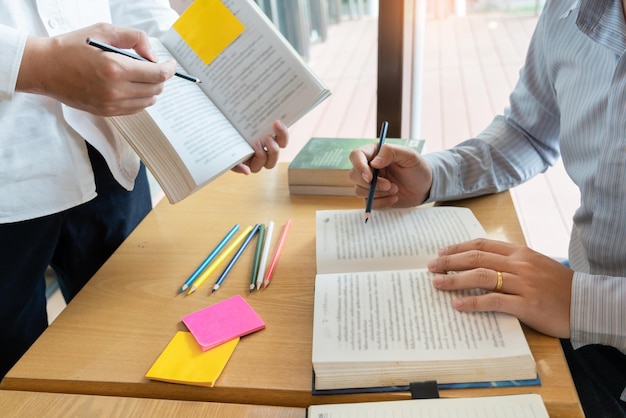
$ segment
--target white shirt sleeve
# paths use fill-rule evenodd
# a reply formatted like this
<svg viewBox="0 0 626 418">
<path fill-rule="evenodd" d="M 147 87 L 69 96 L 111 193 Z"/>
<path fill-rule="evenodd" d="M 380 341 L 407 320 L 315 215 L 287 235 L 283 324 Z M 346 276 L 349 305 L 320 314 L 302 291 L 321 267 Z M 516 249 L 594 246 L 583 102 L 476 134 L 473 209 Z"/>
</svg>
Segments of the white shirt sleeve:
<svg viewBox="0 0 626 418">
<path fill-rule="evenodd" d="M 18 30 L 4 25 L 0 25 L 0 52 L 2 56 L 0 60 L 0 100 L 10 100 L 14 97 L 18 73 L 25 46 L 27 35 Z"/>
<path fill-rule="evenodd" d="M 111 13 L 113 23 L 120 26 L 137 28 L 143 30 L 153 37 L 159 37 L 171 27 L 178 17 L 178 14 L 171 8 L 168 0 L 135 0 L 131 1 L 125 0 L 110 0 Z"/>
</svg>

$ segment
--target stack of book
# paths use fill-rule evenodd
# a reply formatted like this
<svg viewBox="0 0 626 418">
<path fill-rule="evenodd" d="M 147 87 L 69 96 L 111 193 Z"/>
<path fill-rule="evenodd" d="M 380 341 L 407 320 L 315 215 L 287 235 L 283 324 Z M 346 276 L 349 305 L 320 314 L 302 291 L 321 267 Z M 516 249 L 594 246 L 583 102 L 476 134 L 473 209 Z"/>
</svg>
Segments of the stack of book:
<svg viewBox="0 0 626 418">
<path fill-rule="evenodd" d="M 371 143 L 379 143 L 377 138 L 368 139 L 362 138 L 335 138 L 313 137 L 305 145 L 291 162 L 288 168 L 288 176 L 289 190 L 291 194 L 333 195 L 348 196 L 354 195 L 354 186 L 348 177 L 349 171 L 352 166 L 349 159 L 350 152 L 356 148 Z M 387 138 L 387 143 L 407 146 L 412 148 L 419 153 L 423 152 L 425 143 L 424 139 L 407 139 Z"/>
</svg>

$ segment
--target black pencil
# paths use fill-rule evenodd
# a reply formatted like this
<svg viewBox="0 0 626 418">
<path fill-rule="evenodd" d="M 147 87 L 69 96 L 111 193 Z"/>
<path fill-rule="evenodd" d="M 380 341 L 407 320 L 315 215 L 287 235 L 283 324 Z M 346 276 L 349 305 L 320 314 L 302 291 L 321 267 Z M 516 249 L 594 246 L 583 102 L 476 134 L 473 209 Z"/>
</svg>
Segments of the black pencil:
<svg viewBox="0 0 626 418">
<path fill-rule="evenodd" d="M 373 176 L 370 184 L 370 188 L 365 211 L 365 222 L 367 223 L 370 215 L 378 176 L 378 169 L 373 169 Z M 383 121 L 381 126 L 380 137 L 378 147 L 375 156 L 379 153 L 385 141 L 387 133 L 388 127 L 388 121 Z"/>
<path fill-rule="evenodd" d="M 86 39 L 87 44 L 98 48 L 102 50 L 107 52 L 111 52 L 123 55 L 130 58 L 137 60 L 149 62 L 154 62 L 137 54 L 135 54 L 130 52 L 99 41 L 95 40 L 91 38 Z M 176 72 L 175 76 L 197 83 L 201 83 L 201 81 L 197 78 L 180 72 Z"/>
</svg>

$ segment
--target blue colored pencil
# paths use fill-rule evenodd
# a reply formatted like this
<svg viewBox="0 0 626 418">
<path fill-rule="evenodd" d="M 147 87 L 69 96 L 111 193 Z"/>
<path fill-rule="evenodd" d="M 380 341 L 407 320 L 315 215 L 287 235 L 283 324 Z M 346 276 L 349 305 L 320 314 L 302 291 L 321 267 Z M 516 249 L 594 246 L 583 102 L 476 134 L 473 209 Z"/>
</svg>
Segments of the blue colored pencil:
<svg viewBox="0 0 626 418">
<path fill-rule="evenodd" d="M 232 268 L 240 258 L 246 248 L 260 228 L 260 224 L 256 224 L 248 235 L 224 270 L 220 275 L 212 289 L 212 293 L 218 290 L 221 285 Z"/>
<path fill-rule="evenodd" d="M 181 293 L 188 289 L 197 278 L 202 272 L 217 255 L 223 248 L 230 239 L 236 233 L 239 228 L 239 224 L 235 224 L 232 228 L 224 237 L 213 250 L 200 265 L 185 282 L 181 287 L 179 291 Z"/>
</svg>

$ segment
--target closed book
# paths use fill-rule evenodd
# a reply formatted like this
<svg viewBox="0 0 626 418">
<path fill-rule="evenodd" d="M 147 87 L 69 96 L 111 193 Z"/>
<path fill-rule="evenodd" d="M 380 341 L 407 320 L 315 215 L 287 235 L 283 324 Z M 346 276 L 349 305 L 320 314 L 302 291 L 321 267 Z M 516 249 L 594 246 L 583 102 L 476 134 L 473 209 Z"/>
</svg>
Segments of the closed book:
<svg viewBox="0 0 626 418">
<path fill-rule="evenodd" d="M 350 152 L 356 148 L 371 143 L 378 143 L 378 138 L 345 138 L 313 137 L 305 145 L 291 162 L 288 168 L 288 179 L 290 194 L 339 195 L 353 195 L 354 186 L 348 176 L 349 171 L 352 166 L 349 159 Z M 407 146 L 412 148 L 419 153 L 423 152 L 425 140 L 421 139 L 409 139 L 387 138 L 387 143 Z"/>
</svg>

